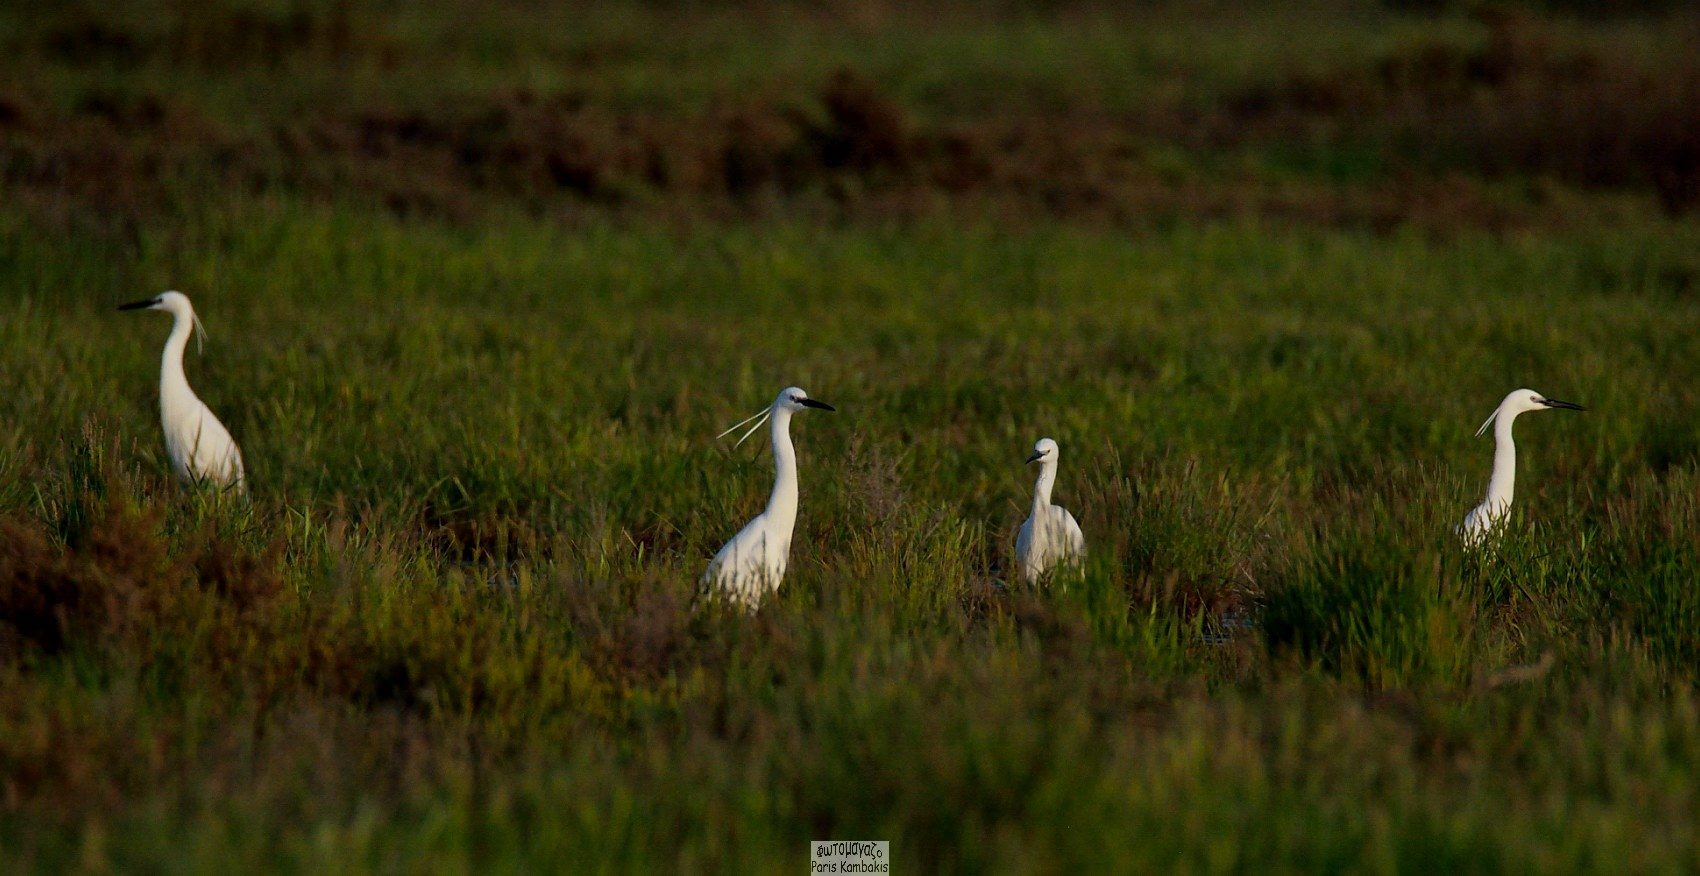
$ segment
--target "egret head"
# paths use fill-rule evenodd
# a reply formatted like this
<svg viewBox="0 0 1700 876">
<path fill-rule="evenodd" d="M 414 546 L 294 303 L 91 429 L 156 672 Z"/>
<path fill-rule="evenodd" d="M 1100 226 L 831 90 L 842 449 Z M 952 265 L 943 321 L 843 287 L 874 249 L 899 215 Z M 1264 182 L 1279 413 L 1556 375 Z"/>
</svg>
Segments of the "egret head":
<svg viewBox="0 0 1700 876">
<path fill-rule="evenodd" d="M 152 298 L 123 304 L 118 307 L 119 311 L 138 310 L 159 310 L 171 313 L 178 321 L 186 318 L 192 321 L 197 337 L 197 345 L 202 343 L 206 333 L 187 296 L 177 291 L 166 291 Z"/>
<path fill-rule="evenodd" d="M 1478 437 L 1484 433 L 1491 424 L 1501 417 L 1509 419 L 1524 413 L 1550 409 L 1585 410 L 1583 406 L 1573 403 L 1550 398 L 1532 390 L 1525 388 L 1516 390 L 1507 395 L 1499 406 L 1482 425 L 1476 433 Z"/>
<path fill-rule="evenodd" d="M 1037 461 L 1054 462 L 1057 458 L 1059 450 L 1057 443 L 1051 438 L 1043 438 L 1036 443 L 1034 451 L 1025 462 L 1029 464 Z"/>
<path fill-rule="evenodd" d="M 831 411 L 837 410 L 830 405 L 809 398 L 805 391 L 797 387 L 788 387 L 780 392 L 771 405 L 720 433 L 716 438 L 721 438 L 754 421 L 753 425 L 739 438 L 734 447 L 738 446 L 772 417 L 775 411 L 785 411 L 787 415 L 809 408 Z"/>
<path fill-rule="evenodd" d="M 152 298 L 123 304 L 117 308 L 121 311 L 146 309 L 153 310 L 162 310 L 176 314 L 185 312 L 192 313 L 193 310 L 188 297 L 177 291 L 166 291 Z"/>
<path fill-rule="evenodd" d="M 813 408 L 828 411 L 836 411 L 834 407 L 826 403 L 810 399 L 805 391 L 797 387 L 790 387 L 781 391 L 775 401 L 775 406 L 793 412 L 797 412 L 807 408 Z"/>
</svg>

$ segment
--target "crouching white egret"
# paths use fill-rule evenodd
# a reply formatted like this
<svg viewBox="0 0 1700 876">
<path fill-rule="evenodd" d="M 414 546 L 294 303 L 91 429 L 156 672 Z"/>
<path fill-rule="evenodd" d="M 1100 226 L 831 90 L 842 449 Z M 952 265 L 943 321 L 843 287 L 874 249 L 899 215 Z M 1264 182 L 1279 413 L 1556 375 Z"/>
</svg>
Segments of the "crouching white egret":
<svg viewBox="0 0 1700 876">
<path fill-rule="evenodd" d="M 1549 398 L 1529 389 L 1518 389 L 1508 394 L 1477 431 L 1476 436 L 1480 437 L 1490 425 L 1494 426 L 1495 456 L 1487 494 L 1483 502 L 1469 512 L 1457 530 L 1467 545 L 1477 545 L 1504 521 L 1513 499 L 1516 463 L 1516 450 L 1513 435 L 1513 424 L 1517 416 L 1523 413 L 1550 409 L 1585 410 L 1581 405 Z"/>
<path fill-rule="evenodd" d="M 225 427 L 190 388 L 183 367 L 184 353 L 190 334 L 201 325 L 188 297 L 176 291 L 168 291 L 152 298 L 120 305 L 119 310 L 161 310 L 173 315 L 173 326 L 165 344 L 162 360 L 160 384 L 160 411 L 167 451 L 177 477 L 191 484 L 208 483 L 242 492 L 244 484 L 244 469 L 240 451 Z"/>
<path fill-rule="evenodd" d="M 758 607 L 762 598 L 779 587 L 785 572 L 799 503 L 797 460 L 789 429 L 792 415 L 807 408 L 835 411 L 831 405 L 812 399 L 800 388 L 790 387 L 781 391 L 770 406 L 721 433 L 720 438 L 754 420 L 755 424 L 738 439 L 737 447 L 765 422 L 771 423 L 771 444 L 776 466 L 776 479 L 766 509 L 751 521 L 720 549 L 711 561 L 701 581 L 750 610 Z"/>
<path fill-rule="evenodd" d="M 1031 513 L 1019 530 L 1016 545 L 1016 558 L 1023 580 L 1034 582 L 1059 565 L 1076 565 L 1085 559 L 1085 540 L 1081 529 L 1071 512 L 1050 502 L 1057 471 L 1059 449 L 1057 443 L 1048 437 L 1037 442 L 1027 463 L 1039 462 L 1041 466 L 1035 487 Z"/>
</svg>

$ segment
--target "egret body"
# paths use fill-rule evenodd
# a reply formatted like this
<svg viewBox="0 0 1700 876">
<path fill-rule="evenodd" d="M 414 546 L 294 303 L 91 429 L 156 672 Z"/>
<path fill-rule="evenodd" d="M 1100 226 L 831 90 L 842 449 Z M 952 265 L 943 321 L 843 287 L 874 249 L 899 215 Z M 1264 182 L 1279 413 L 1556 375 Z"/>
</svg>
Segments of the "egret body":
<svg viewBox="0 0 1700 876">
<path fill-rule="evenodd" d="M 188 297 L 176 291 L 167 291 L 153 298 L 121 305 L 118 310 L 160 310 L 172 314 L 173 325 L 163 350 L 160 383 L 160 412 L 167 451 L 177 477 L 191 484 L 206 483 L 242 491 L 244 487 L 244 467 L 239 449 L 224 426 L 191 389 L 185 375 L 183 357 L 189 339 L 199 322 Z"/>
<path fill-rule="evenodd" d="M 1029 516 L 1020 528 L 1016 544 L 1016 559 L 1021 576 L 1028 582 L 1035 582 L 1059 565 L 1077 565 L 1085 558 L 1085 540 L 1081 529 L 1071 512 L 1050 502 L 1057 470 L 1059 450 L 1056 442 L 1048 437 L 1038 441 L 1027 463 L 1039 462 L 1041 467 L 1035 486 L 1032 508 Z"/>
<path fill-rule="evenodd" d="M 766 595 L 779 587 L 787 567 L 789 550 L 799 504 L 798 460 L 789 432 L 792 415 L 805 409 L 836 410 L 832 406 L 812 399 L 802 389 L 791 387 L 780 392 L 771 406 L 721 434 L 726 434 L 753 420 L 756 424 L 739 439 L 739 444 L 766 421 L 770 424 L 771 443 L 776 469 L 776 480 L 766 508 L 724 545 L 711 561 L 702 582 L 747 608 L 754 609 Z"/>
<path fill-rule="evenodd" d="M 1495 455 L 1488 490 L 1484 501 L 1469 512 L 1457 531 L 1468 545 L 1476 545 L 1500 526 L 1509 510 L 1513 500 L 1516 462 L 1516 450 L 1513 434 L 1513 424 L 1517 416 L 1523 413 L 1551 409 L 1585 410 L 1582 406 L 1569 402 L 1547 398 L 1529 389 L 1521 389 L 1510 392 L 1476 432 L 1478 438 L 1492 425 L 1494 429 Z"/>
</svg>

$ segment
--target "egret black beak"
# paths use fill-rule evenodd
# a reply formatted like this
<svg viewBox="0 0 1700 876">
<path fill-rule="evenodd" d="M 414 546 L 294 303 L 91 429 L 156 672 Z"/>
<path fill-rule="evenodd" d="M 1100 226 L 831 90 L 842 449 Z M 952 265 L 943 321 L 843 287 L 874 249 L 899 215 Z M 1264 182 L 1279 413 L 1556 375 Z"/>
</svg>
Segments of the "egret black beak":
<svg viewBox="0 0 1700 876">
<path fill-rule="evenodd" d="M 1036 451 L 1027 458 L 1024 464 L 1030 464 L 1033 462 L 1041 460 L 1044 456 L 1044 453 Z"/>
<path fill-rule="evenodd" d="M 117 309 L 120 311 L 125 311 L 143 309 L 150 307 L 158 303 L 158 298 L 154 298 L 145 300 L 132 302 L 119 305 Z"/>
<path fill-rule="evenodd" d="M 811 399 L 806 398 L 798 401 L 801 406 L 829 411 L 836 411 L 836 408 L 826 403 Z"/>
<path fill-rule="evenodd" d="M 1548 407 L 1580 411 L 1586 411 L 1585 407 L 1575 403 L 1548 398 L 1541 398 L 1540 403 Z"/>
</svg>

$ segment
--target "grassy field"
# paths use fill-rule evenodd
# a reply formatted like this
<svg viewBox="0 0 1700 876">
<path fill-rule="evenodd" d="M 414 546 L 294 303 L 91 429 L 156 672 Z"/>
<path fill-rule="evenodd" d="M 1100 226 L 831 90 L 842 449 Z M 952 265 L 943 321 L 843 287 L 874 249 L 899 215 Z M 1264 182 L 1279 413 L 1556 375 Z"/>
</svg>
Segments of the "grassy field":
<svg viewBox="0 0 1700 876">
<path fill-rule="evenodd" d="M 517 4 L 224 3 L 0 9 L 0 375 L 0 862 L 15 870 L 800 870 L 811 839 L 890 839 L 896 872 L 1228 870 L 1678 871 L 1700 865 L 1700 172 L 1697 21 L 1671 14 L 1578 19 L 1528 12 L 1421 15 L 1343 1 L 1311 9 L 996 7 L 610 5 L 570 14 Z M 773 472 L 766 448 L 711 439 L 793 382 L 840 411 L 797 418 L 803 505 L 785 587 L 753 616 L 692 600 L 706 558 L 764 503 Z M 210 333 L 188 376 L 244 448 L 252 502 L 192 494 L 170 478 L 154 396 L 167 319 L 113 308 L 171 287 L 191 295 Z M 1022 459 L 1046 435 L 1063 448 L 1055 499 L 1080 517 L 1091 554 L 1082 576 L 1036 590 L 1005 582 L 1032 485 Z M 1465 555 L 1451 530 L 1485 489 L 1493 442 L 1471 434 L 1506 392 L 1523 385 L 1590 408 L 1522 418 L 1516 516 L 1493 552 Z"/>
</svg>

